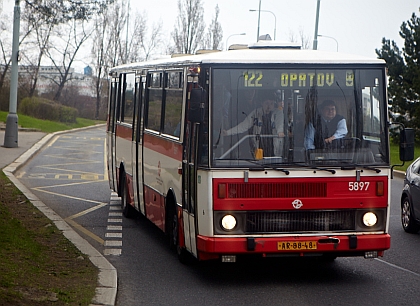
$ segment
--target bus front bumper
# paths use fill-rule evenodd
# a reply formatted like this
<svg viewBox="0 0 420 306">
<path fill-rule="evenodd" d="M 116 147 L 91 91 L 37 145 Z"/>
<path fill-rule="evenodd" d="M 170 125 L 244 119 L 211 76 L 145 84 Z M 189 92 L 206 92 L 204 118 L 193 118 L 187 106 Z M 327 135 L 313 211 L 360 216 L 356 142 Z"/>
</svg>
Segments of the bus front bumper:
<svg viewBox="0 0 420 306">
<path fill-rule="evenodd" d="M 366 256 L 366 252 L 377 252 L 377 256 L 383 256 L 383 251 L 390 248 L 390 234 L 364 234 L 362 235 L 353 235 L 309 236 L 269 237 L 242 237 L 238 238 L 228 237 L 224 238 L 220 237 L 215 237 L 197 236 L 197 248 L 200 259 L 206 259 L 217 258 L 223 255 L 245 255 L 258 254 L 262 256 L 313 256 L 326 254 L 330 254 L 336 256 Z"/>
</svg>

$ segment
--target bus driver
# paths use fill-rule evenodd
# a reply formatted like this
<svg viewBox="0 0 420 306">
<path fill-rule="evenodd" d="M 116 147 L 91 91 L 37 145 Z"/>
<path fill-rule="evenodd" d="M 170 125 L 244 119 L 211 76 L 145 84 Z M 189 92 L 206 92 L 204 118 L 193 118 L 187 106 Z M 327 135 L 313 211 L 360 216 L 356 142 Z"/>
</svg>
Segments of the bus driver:
<svg viewBox="0 0 420 306">
<path fill-rule="evenodd" d="M 334 101 L 330 100 L 324 100 L 320 107 L 321 116 L 317 116 L 315 126 L 311 121 L 305 130 L 305 141 L 304 139 L 305 148 L 310 150 L 313 149 L 325 149 L 328 145 L 333 143 L 333 140 L 338 139 L 344 138 L 347 134 L 347 128 L 346 121 L 344 117 L 336 113 L 336 105 Z"/>
<path fill-rule="evenodd" d="M 254 156 L 254 158 L 259 159 L 263 157 L 283 157 L 283 140 L 285 135 L 284 132 L 284 116 L 283 111 L 275 107 L 275 98 L 274 94 L 263 96 L 261 105 L 262 106 L 254 110 L 240 123 L 236 126 L 222 132 L 224 136 L 236 135 L 251 130 L 253 136 L 250 142 L 251 146 L 251 151 Z M 258 149 L 262 149 L 263 156 L 258 154 Z M 275 135 L 271 137 L 260 137 L 260 135 Z"/>
</svg>

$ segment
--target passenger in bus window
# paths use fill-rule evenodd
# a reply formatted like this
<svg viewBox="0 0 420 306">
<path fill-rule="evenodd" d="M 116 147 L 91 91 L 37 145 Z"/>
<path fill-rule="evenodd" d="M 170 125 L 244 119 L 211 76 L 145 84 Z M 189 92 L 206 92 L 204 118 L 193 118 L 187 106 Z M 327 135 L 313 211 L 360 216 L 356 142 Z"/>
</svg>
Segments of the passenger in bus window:
<svg viewBox="0 0 420 306">
<path fill-rule="evenodd" d="M 348 134 L 346 121 L 344 117 L 336 113 L 336 105 L 334 101 L 330 100 L 326 100 L 319 106 L 320 113 L 321 115 L 316 116 L 315 125 L 311 121 L 308 125 L 305 130 L 305 136 L 304 143 L 306 149 L 321 149 L 328 148 L 329 145 L 333 144 L 334 140 L 343 138 Z"/>
<path fill-rule="evenodd" d="M 278 108 L 275 102 L 275 97 L 273 93 L 270 94 L 265 94 L 262 98 L 261 107 L 255 109 L 240 123 L 238 125 L 227 130 L 223 130 L 223 135 L 227 136 L 239 134 L 249 131 L 253 136 L 250 143 L 251 148 L 251 152 L 256 158 L 256 149 L 263 149 L 263 157 L 283 157 L 284 124 L 284 116 L 283 111 Z M 263 137 L 266 135 L 270 135 L 267 137 Z"/>
</svg>

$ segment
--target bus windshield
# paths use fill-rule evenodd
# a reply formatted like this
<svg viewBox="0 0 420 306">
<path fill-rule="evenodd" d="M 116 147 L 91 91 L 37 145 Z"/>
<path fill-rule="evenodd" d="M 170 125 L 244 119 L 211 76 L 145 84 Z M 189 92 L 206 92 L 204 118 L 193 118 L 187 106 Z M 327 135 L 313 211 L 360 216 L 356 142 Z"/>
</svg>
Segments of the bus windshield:
<svg viewBox="0 0 420 306">
<path fill-rule="evenodd" d="M 386 131 L 387 115 L 384 75 L 381 69 L 345 69 L 327 68 L 320 69 L 275 69 L 271 68 L 233 69 L 213 69 L 211 76 L 211 167 L 246 167 L 277 166 L 285 167 L 299 165 L 318 166 L 377 166 L 390 164 Z"/>
</svg>

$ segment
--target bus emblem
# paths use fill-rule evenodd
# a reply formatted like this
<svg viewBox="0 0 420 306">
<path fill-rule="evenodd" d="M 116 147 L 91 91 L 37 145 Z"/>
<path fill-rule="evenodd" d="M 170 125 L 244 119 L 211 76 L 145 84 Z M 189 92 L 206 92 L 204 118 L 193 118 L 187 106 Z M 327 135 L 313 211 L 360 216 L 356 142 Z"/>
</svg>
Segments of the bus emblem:
<svg viewBox="0 0 420 306">
<path fill-rule="evenodd" d="M 302 201 L 298 199 L 295 199 L 292 203 L 293 207 L 296 209 L 300 209 L 303 205 Z"/>
</svg>

